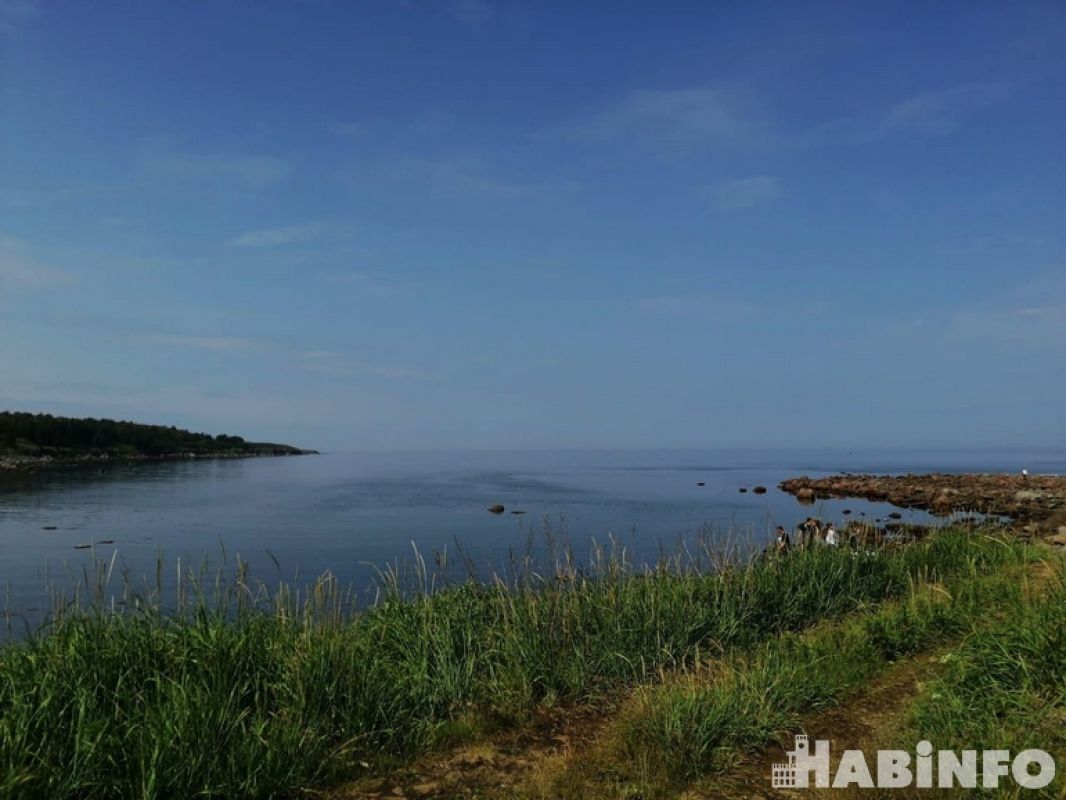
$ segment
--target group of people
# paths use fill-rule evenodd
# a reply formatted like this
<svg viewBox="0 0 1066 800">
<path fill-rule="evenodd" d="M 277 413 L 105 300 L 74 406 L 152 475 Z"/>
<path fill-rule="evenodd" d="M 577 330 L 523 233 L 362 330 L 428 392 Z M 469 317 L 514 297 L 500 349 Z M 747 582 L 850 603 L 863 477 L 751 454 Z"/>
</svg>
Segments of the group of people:
<svg viewBox="0 0 1066 800">
<path fill-rule="evenodd" d="M 818 545 L 833 546 L 838 546 L 841 540 L 841 536 L 836 529 L 834 523 L 830 522 L 824 526 L 820 520 L 809 517 L 796 527 L 796 546 L 810 548 Z M 777 526 L 776 533 L 775 547 L 778 552 L 787 552 L 792 546 L 792 541 L 789 534 L 783 526 Z"/>
</svg>

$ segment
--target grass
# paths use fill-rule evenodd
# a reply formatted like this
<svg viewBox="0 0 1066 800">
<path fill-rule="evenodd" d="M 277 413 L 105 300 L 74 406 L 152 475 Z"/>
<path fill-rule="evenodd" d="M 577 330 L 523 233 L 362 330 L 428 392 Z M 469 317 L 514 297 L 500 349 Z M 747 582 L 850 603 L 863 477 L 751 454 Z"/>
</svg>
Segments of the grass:
<svg viewBox="0 0 1066 800">
<path fill-rule="evenodd" d="M 156 603 L 130 596 L 124 610 L 68 608 L 27 640 L 0 648 L 0 796 L 26 798 L 281 797 L 340 779 L 389 756 L 406 757 L 486 726 L 520 723 L 538 706 L 591 699 L 607 691 L 656 679 L 666 670 L 689 669 L 715 654 L 757 648 L 769 639 L 900 597 L 916 598 L 914 585 L 997 570 L 1025 559 L 1023 547 L 992 537 L 955 530 L 912 544 L 865 555 L 828 547 L 711 569 L 680 558 L 637 571 L 618 553 L 598 553 L 584 572 L 567 563 L 545 576 L 524 567 L 488 583 L 467 582 L 434 592 L 406 593 L 388 578 L 375 606 L 348 612 L 345 593 L 325 579 L 303 597 L 284 589 L 268 597 L 251 589 L 244 577 L 207 593 L 198 585 L 186 586 L 179 610 L 166 616 Z M 872 641 L 908 648 L 915 625 L 951 627 L 936 603 L 928 603 L 918 618 L 884 618 Z M 779 669 L 769 651 L 756 651 L 751 664 L 764 664 L 767 676 Z M 863 642 L 835 640 L 835 648 Z"/>
<path fill-rule="evenodd" d="M 1005 575 L 982 576 L 974 573 L 949 579 L 945 586 L 915 585 L 902 602 L 885 603 L 881 608 L 799 634 L 783 634 L 746 653 L 738 653 L 715 664 L 710 671 L 697 671 L 642 692 L 624 716 L 621 725 L 622 762 L 632 763 L 653 787 L 680 786 L 729 768 L 739 753 L 763 748 L 785 732 L 799 729 L 802 717 L 836 704 L 887 668 L 894 660 L 931 649 L 964 634 L 987 615 L 988 609 L 1015 605 L 1020 596 L 1016 578 Z"/>
<path fill-rule="evenodd" d="M 938 678 L 925 686 L 910 708 L 908 724 L 902 735 L 910 744 L 928 738 L 938 749 L 959 750 L 971 748 L 1010 750 L 1014 754 L 1031 747 L 1049 750 L 1061 766 L 1066 756 L 1066 592 L 1060 578 L 992 626 L 976 632 L 945 657 L 946 668 Z M 1028 796 L 1061 797 L 1065 787 L 1061 774 L 1049 787 L 1039 792 L 1023 792 Z"/>
</svg>

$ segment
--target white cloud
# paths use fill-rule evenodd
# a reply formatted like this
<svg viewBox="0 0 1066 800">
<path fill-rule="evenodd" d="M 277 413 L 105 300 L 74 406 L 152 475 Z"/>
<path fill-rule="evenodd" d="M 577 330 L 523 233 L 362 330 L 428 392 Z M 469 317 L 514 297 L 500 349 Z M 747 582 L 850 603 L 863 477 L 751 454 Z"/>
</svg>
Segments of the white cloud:
<svg viewBox="0 0 1066 800">
<path fill-rule="evenodd" d="M 1005 101 L 1012 93 L 1012 86 L 1004 82 L 978 82 L 922 92 L 895 103 L 882 112 L 838 117 L 803 130 L 779 132 L 777 138 L 784 146 L 796 148 L 830 146 L 859 146 L 881 141 L 888 137 L 910 133 L 929 136 L 947 136 L 962 128 L 980 114 Z"/>
<path fill-rule="evenodd" d="M 981 305 L 957 310 L 948 320 L 948 329 L 951 335 L 964 339 L 1008 342 L 1040 349 L 1066 349 L 1066 267 L 1059 267 L 1037 275 Z"/>
<path fill-rule="evenodd" d="M 746 178 L 730 180 L 719 183 L 713 190 L 714 199 L 716 207 L 722 210 L 744 210 L 767 204 L 781 196 L 782 190 L 777 180 L 770 176 L 763 175 Z"/>
<path fill-rule="evenodd" d="M 327 226 L 320 223 L 310 223 L 308 224 L 294 225 L 277 228 L 247 231 L 226 242 L 227 246 L 242 247 L 268 247 L 310 241 L 323 235 L 327 230 Z"/>
<path fill-rule="evenodd" d="M 453 17 L 464 24 L 474 28 L 480 27 L 489 21 L 495 14 L 495 7 L 486 0 L 454 0 L 446 5 Z"/>
<path fill-rule="evenodd" d="M 354 122 L 350 121 L 337 123 L 332 126 L 333 132 L 341 136 L 356 139 L 366 136 L 372 126 L 365 122 Z"/>
<path fill-rule="evenodd" d="M 233 353 L 251 351 L 257 347 L 257 343 L 249 339 L 238 337 L 212 336 L 166 335 L 153 337 L 155 341 L 165 344 L 183 347 Z"/>
<path fill-rule="evenodd" d="M 290 165 L 282 159 L 272 156 L 229 153 L 171 152 L 153 152 L 145 158 L 145 166 L 149 171 L 162 176 L 198 180 L 226 180 L 240 182 L 257 188 L 261 188 L 284 180 L 290 174 Z"/>
<path fill-rule="evenodd" d="M 478 198 L 493 200 L 511 200 L 537 195 L 573 192 L 579 185 L 575 182 L 523 182 L 500 177 L 489 163 L 478 157 L 457 156 L 437 158 L 421 158 L 405 156 L 379 162 L 354 165 L 338 172 L 337 177 L 345 182 L 362 184 L 369 180 L 382 180 L 415 185 L 422 191 L 440 198 L 453 199 Z"/>
<path fill-rule="evenodd" d="M 416 290 L 421 287 L 417 281 L 407 280 L 398 281 L 386 279 L 365 271 L 353 270 L 348 272 L 326 274 L 322 276 L 325 281 L 351 288 L 357 295 L 382 299 L 399 296 Z"/>
<path fill-rule="evenodd" d="M 41 265 L 20 253 L 21 249 L 14 240 L 0 235 L 0 285 L 10 285 L 29 288 L 42 288 L 70 284 L 73 279 L 70 273 Z"/>
<path fill-rule="evenodd" d="M 395 380 L 429 380 L 430 376 L 421 370 L 400 365 L 375 364 L 352 360 L 340 354 L 331 351 L 313 350 L 299 354 L 304 368 L 309 371 L 339 377 L 352 377 L 360 375 L 370 375 Z"/>
<path fill-rule="evenodd" d="M 723 322 L 738 322 L 749 318 L 756 313 L 756 307 L 745 301 L 716 294 L 703 292 L 694 292 L 682 294 L 664 295 L 649 297 L 638 301 L 638 308 L 645 313 L 672 316 L 698 317 Z"/>
<path fill-rule="evenodd" d="M 636 135 L 673 142 L 699 142 L 732 143 L 751 139 L 759 133 L 759 127 L 738 98 L 716 87 L 666 90 L 636 90 L 615 107 L 571 127 L 569 133 L 580 138 L 594 138 Z"/>
<path fill-rule="evenodd" d="M 1009 96 L 1011 87 L 1007 83 L 988 82 L 967 84 L 940 90 L 923 92 L 892 106 L 881 125 L 882 130 L 888 132 L 904 130 L 933 135 L 948 135 L 957 130 L 970 117 L 1003 101 Z"/>
<path fill-rule="evenodd" d="M 163 345 L 204 350 L 238 356 L 249 356 L 264 357 L 289 367 L 335 377 L 350 378 L 370 376 L 396 380 L 427 380 L 431 377 L 422 370 L 397 364 L 383 364 L 352 359 L 340 353 L 323 349 L 303 350 L 242 337 L 199 335 L 151 335 L 150 340 Z"/>
<path fill-rule="evenodd" d="M 37 0 L 0 0 L 0 33 L 12 33 L 20 26 L 41 13 L 41 3 Z"/>
</svg>

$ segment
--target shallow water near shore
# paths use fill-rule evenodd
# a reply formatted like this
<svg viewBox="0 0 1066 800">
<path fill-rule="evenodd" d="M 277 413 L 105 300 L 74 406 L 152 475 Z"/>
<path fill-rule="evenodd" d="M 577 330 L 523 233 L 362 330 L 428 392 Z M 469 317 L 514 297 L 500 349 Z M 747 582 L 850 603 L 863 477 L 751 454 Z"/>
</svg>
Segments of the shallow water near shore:
<svg viewBox="0 0 1066 800">
<path fill-rule="evenodd" d="M 594 543 L 616 539 L 638 563 L 699 537 L 757 547 L 767 543 L 776 524 L 791 529 L 809 515 L 843 522 L 850 518 L 879 519 L 897 508 L 859 500 L 826 500 L 807 507 L 775 488 L 781 480 L 803 474 L 817 477 L 841 472 L 1016 472 L 1024 467 L 1033 472 L 1066 472 L 1066 454 L 1034 451 L 691 451 L 395 453 L 347 454 L 193 462 L 166 462 L 0 476 L 0 579 L 9 612 L 33 618 L 48 606 L 48 588 L 78 583 L 89 563 L 114 559 L 117 575 L 124 571 L 133 585 L 155 582 L 158 556 L 165 555 L 164 587 L 172 585 L 179 558 L 183 568 L 231 571 L 238 554 L 258 580 L 305 583 L 327 570 L 360 591 L 374 585 L 374 567 L 411 560 L 415 548 L 428 560 L 445 551 L 456 564 L 459 545 L 481 575 L 504 565 L 509 552 L 524 552 L 531 535 L 539 540 L 546 529 L 568 541 L 580 561 Z M 902 510 L 903 522 L 927 523 L 931 518 L 922 511 Z M 504 514 L 490 514 L 486 508 L 498 502 L 506 507 Z M 769 489 L 764 495 L 749 491 L 759 484 Z"/>
</svg>

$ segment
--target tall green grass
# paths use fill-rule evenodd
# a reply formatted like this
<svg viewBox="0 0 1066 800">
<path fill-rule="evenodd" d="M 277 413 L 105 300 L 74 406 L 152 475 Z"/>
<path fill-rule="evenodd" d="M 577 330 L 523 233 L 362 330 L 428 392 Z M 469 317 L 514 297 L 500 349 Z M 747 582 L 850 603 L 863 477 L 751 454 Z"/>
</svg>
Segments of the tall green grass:
<svg viewBox="0 0 1066 800">
<path fill-rule="evenodd" d="M 618 553 L 599 554 L 587 570 L 562 569 L 543 576 L 527 568 L 487 583 L 470 582 L 411 595 L 387 578 L 377 604 L 358 612 L 347 611 L 347 595 L 327 579 L 302 596 L 285 589 L 267 596 L 252 590 L 245 577 L 207 592 L 200 585 L 184 586 L 177 611 L 164 615 L 156 602 L 135 599 L 120 614 L 100 607 L 71 607 L 24 641 L 0 649 L 0 796 L 25 798 L 278 797 L 354 773 L 362 761 L 412 753 L 439 743 L 469 720 L 518 721 L 539 705 L 592 698 L 614 686 L 638 683 L 665 669 L 692 665 L 709 653 L 754 646 L 770 637 L 903 595 L 915 583 L 973 571 L 991 571 L 1025 557 L 1017 545 L 967 532 L 945 532 L 909 546 L 864 555 L 829 547 L 704 571 L 679 558 L 637 571 Z"/>
<path fill-rule="evenodd" d="M 712 672 L 698 671 L 643 691 L 623 717 L 620 735 L 624 756 L 655 785 L 683 784 L 726 769 L 740 752 L 762 748 L 786 731 L 797 730 L 801 717 L 834 704 L 884 670 L 890 662 L 963 635 L 991 611 L 1017 607 L 1021 594 L 1017 577 L 1003 574 L 983 576 L 975 570 L 968 575 L 948 577 L 945 587 L 916 584 L 901 603 L 890 603 L 839 622 L 823 624 L 806 633 L 785 633 L 750 651 L 735 654 L 714 665 Z"/>
<path fill-rule="evenodd" d="M 925 686 L 911 707 L 909 723 L 903 733 L 908 747 L 925 738 L 939 749 L 1006 749 L 1015 754 L 1031 747 L 1053 752 L 1061 770 L 1066 761 L 1066 594 L 1060 573 L 1056 582 L 992 626 L 978 631 L 945 657 L 946 671 Z M 1025 791 L 1026 796 L 1062 797 L 1066 786 L 1061 773 L 1049 787 L 1039 792 Z M 1009 784 L 1004 792 L 1019 791 Z"/>
</svg>

